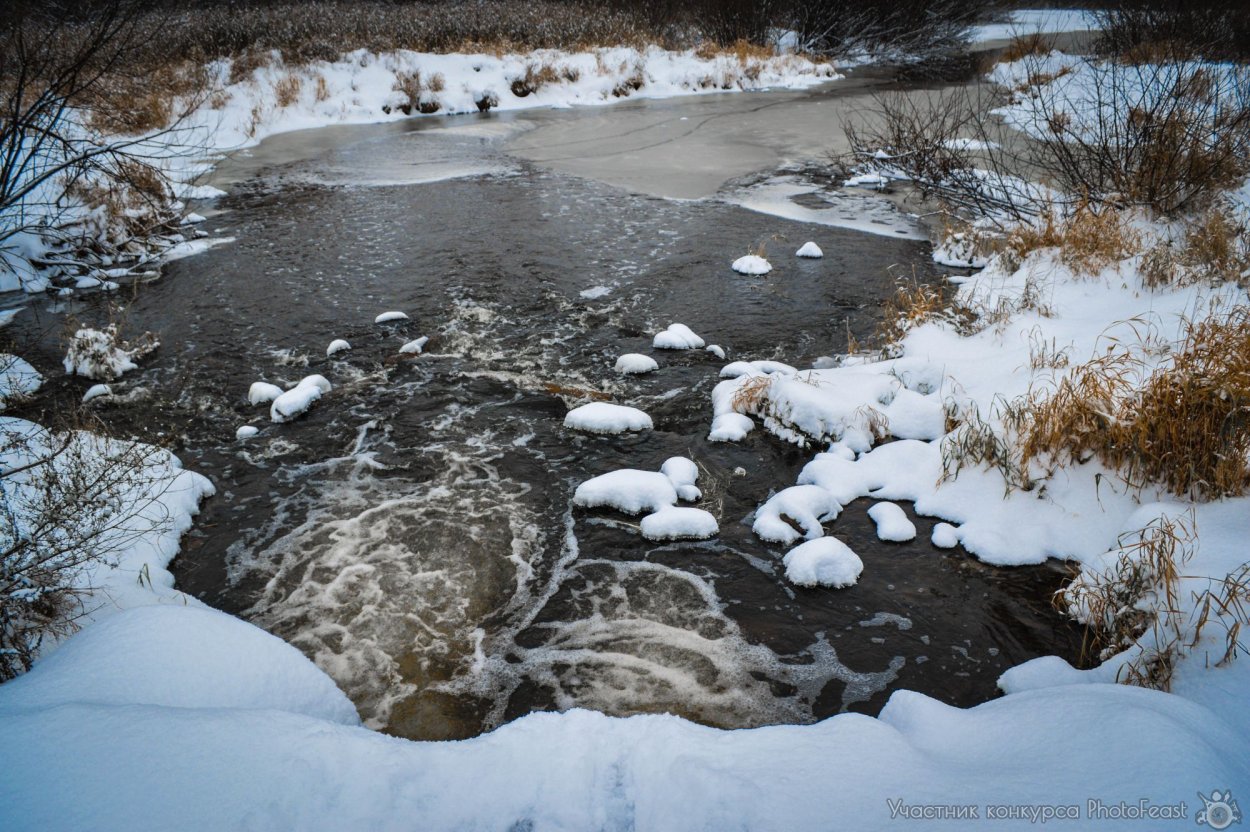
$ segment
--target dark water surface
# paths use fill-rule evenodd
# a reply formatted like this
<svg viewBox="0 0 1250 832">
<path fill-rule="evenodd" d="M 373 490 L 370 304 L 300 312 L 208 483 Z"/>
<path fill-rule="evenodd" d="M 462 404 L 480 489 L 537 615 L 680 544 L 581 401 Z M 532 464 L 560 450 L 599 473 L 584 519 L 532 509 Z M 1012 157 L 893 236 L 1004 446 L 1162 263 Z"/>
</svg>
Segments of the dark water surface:
<svg viewBox="0 0 1250 832">
<path fill-rule="evenodd" d="M 992 698 L 1000 672 L 1038 654 L 1076 655 L 1080 633 L 1051 610 L 1049 600 L 1065 576 L 1056 565 L 1001 570 L 928 543 L 932 521 L 919 517 L 916 543 L 878 542 L 864 501 L 849 506 L 826 531 L 848 542 L 866 563 L 860 584 L 847 590 L 798 590 L 784 581 L 780 549 L 750 533 L 751 512 L 775 490 L 791 485 L 810 454 L 757 430 L 740 444 L 709 444 L 710 398 L 722 362 L 706 352 L 652 352 L 651 335 L 681 321 L 736 359 L 778 359 L 801 366 L 871 333 L 896 274 L 930 275 L 927 243 L 791 222 L 714 201 L 676 201 L 639 195 L 506 156 L 486 129 L 440 135 L 390 127 L 335 134 L 323 151 L 309 133 L 299 154 L 235 167 L 231 190 L 205 228 L 236 241 L 167 266 L 162 280 L 140 288 L 125 310 L 127 329 L 159 333 L 162 349 L 117 387 L 150 391 L 142 402 L 98 408 L 101 417 L 122 432 L 163 439 L 218 486 L 172 567 L 181 589 L 289 640 L 335 677 L 371 725 L 415 739 L 470 736 L 534 710 L 582 706 L 617 714 L 666 711 L 725 728 L 811 721 L 846 709 L 876 713 L 891 691 L 905 686 L 962 706 Z M 701 465 L 702 507 L 717 515 L 722 531 L 714 541 L 660 545 L 642 540 L 632 517 L 570 507 L 577 483 L 623 466 L 653 470 L 674 454 Z M 624 437 L 584 436 L 561 427 L 566 409 L 592 396 L 640 407 L 655 419 L 654 432 Z M 303 419 L 277 426 L 245 399 L 252 381 L 291 383 L 315 371 L 335 386 Z M 765 279 L 736 276 L 727 264 L 759 242 L 766 242 L 776 270 Z M 641 377 L 618 377 L 612 363 L 625 351 L 655 354 L 660 370 Z M 47 399 L 79 397 L 88 381 L 52 379 Z M 64 310 L 39 310 L 14 326 L 53 327 Z M 798 261 L 790 253 L 809 238 L 823 245 L 824 260 Z M 51 334 L 31 359 L 48 371 L 59 357 Z M 484 175 L 418 184 L 379 184 L 445 176 L 449 165 Z M 398 346 L 423 334 L 432 338 L 424 355 L 399 356 Z M 101 319 L 101 306 L 88 300 L 76 310 L 85 323 Z M 259 437 L 238 443 L 234 429 L 247 422 L 262 427 Z M 411 320 L 375 326 L 376 314 L 393 308 Z M 326 344 L 345 337 L 354 349 L 326 359 Z"/>
</svg>

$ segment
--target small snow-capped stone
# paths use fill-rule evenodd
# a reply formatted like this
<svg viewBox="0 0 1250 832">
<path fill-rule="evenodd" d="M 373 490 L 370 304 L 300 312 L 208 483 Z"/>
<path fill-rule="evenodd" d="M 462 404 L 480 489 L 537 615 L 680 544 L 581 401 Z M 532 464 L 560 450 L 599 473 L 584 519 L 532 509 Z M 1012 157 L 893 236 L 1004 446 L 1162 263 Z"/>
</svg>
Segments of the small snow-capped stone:
<svg viewBox="0 0 1250 832">
<path fill-rule="evenodd" d="M 720 345 L 713 344 L 706 347 L 706 351 L 712 354 L 721 360 L 725 360 L 726 355 L 724 350 Z"/>
<path fill-rule="evenodd" d="M 401 311 L 387 311 L 375 317 L 375 324 L 379 324 L 394 321 L 410 319 L 408 315 Z"/>
<path fill-rule="evenodd" d="M 718 534 L 719 528 L 715 517 L 706 511 L 698 508 L 665 506 L 655 512 L 644 517 L 641 522 L 641 529 L 644 538 L 655 541 L 678 540 L 699 540 L 711 538 Z"/>
<path fill-rule="evenodd" d="M 702 492 L 695 486 L 698 476 L 698 466 L 691 460 L 684 457 L 671 457 L 662 464 L 660 472 L 667 476 L 676 488 L 679 498 L 684 501 L 695 501 L 702 498 Z"/>
<path fill-rule="evenodd" d="M 96 398 L 110 396 L 114 394 L 110 386 L 106 384 L 97 384 L 90 387 L 83 396 L 82 402 L 86 403 Z"/>
<path fill-rule="evenodd" d="M 283 389 L 274 384 L 263 382 L 255 382 L 249 387 L 248 399 L 250 404 L 255 405 L 270 402 L 282 395 Z"/>
<path fill-rule="evenodd" d="M 657 370 L 659 365 L 652 357 L 641 354 L 632 353 L 620 356 L 615 363 L 615 371 L 624 374 L 643 374 Z"/>
<path fill-rule="evenodd" d="M 673 323 L 665 330 L 655 335 L 653 341 L 653 347 L 659 349 L 670 349 L 674 350 L 691 349 L 699 349 L 705 346 L 704 340 L 693 332 L 689 327 L 680 323 Z"/>
<path fill-rule="evenodd" d="M 827 490 L 815 485 L 795 485 L 780 491 L 763 504 L 756 512 L 753 530 L 760 538 L 766 541 L 790 544 L 804 536 L 809 540 L 822 537 L 824 533 L 822 523 L 837 517 L 842 507 Z M 799 533 L 790 522 L 782 518 L 788 518 L 804 530 L 804 535 Z"/>
<path fill-rule="evenodd" d="M 342 351 L 350 350 L 351 346 L 349 342 L 343 339 L 334 339 L 328 346 L 326 352 L 327 357 L 331 356 Z"/>
<path fill-rule="evenodd" d="M 960 538 L 960 534 L 958 528 L 948 523 L 939 523 L 934 526 L 931 537 L 932 544 L 936 547 L 944 549 L 954 548 L 959 544 Z"/>
<path fill-rule="evenodd" d="M 332 389 L 331 384 L 321 375 L 311 375 L 301 380 L 294 388 L 283 393 L 272 401 L 270 413 L 271 421 L 278 423 L 289 421 L 305 412 L 313 402 Z"/>
<path fill-rule="evenodd" d="M 783 559 L 787 577 L 794 585 L 805 587 L 823 586 L 833 588 L 843 588 L 855 585 L 863 570 L 862 560 L 843 542 L 833 537 L 824 537 L 801 544 L 786 554 Z"/>
<path fill-rule="evenodd" d="M 772 270 L 771 264 L 765 259 L 757 255 L 746 255 L 735 260 L 732 265 L 732 269 L 736 272 L 741 274 L 757 276 L 767 274 Z"/>
<path fill-rule="evenodd" d="M 416 339 L 409 341 L 400 347 L 399 354 L 421 354 L 422 350 L 429 340 L 429 336 L 423 336 Z"/>
<path fill-rule="evenodd" d="M 242 425 L 236 429 L 236 438 L 239 440 L 245 440 L 254 437 L 259 433 L 259 429 L 257 427 L 249 425 Z"/>
<path fill-rule="evenodd" d="M 592 402 L 569 411 L 564 422 L 564 426 L 572 429 L 601 434 L 616 434 L 632 431 L 652 430 L 653 426 L 651 418 L 644 412 L 636 408 L 603 402 Z"/>
<path fill-rule="evenodd" d="M 868 515 L 875 523 L 878 538 L 883 541 L 894 542 L 904 542 L 912 540 L 916 537 L 916 529 L 902 508 L 895 503 L 887 502 L 878 502 L 868 510 Z"/>
<path fill-rule="evenodd" d="M 678 498 L 676 491 L 668 477 L 661 473 L 622 468 L 593 478 L 580 484 L 574 493 L 574 504 L 583 508 L 611 507 L 628 514 L 650 513 L 675 504 Z"/>
<path fill-rule="evenodd" d="M 823 250 L 814 242 L 810 241 L 806 243 L 796 252 L 796 256 L 802 258 L 811 258 L 815 259 L 823 257 Z"/>
</svg>

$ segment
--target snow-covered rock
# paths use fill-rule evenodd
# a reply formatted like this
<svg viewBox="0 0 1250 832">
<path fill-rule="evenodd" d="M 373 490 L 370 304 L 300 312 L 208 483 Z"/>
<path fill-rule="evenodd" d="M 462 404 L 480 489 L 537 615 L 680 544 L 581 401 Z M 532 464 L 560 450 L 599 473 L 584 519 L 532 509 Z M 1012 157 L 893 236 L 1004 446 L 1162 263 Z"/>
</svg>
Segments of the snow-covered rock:
<svg viewBox="0 0 1250 832">
<path fill-rule="evenodd" d="M 824 535 L 822 523 L 836 518 L 842 507 L 827 490 L 814 485 L 796 485 L 780 491 L 763 504 L 756 512 L 753 530 L 761 539 L 772 542 L 790 544 L 805 536 L 809 541 Z M 800 526 L 804 532 L 803 536 L 782 517 L 788 517 Z"/>
<path fill-rule="evenodd" d="M 798 586 L 807 587 L 823 586 L 833 588 L 843 588 L 855 585 L 863 570 L 862 560 L 846 544 L 834 537 L 824 537 L 801 544 L 790 551 L 783 558 L 787 579 Z"/>
<path fill-rule="evenodd" d="M 931 542 L 936 547 L 944 549 L 948 549 L 956 547 L 959 543 L 959 532 L 957 528 L 951 524 L 943 522 L 935 524 L 931 536 Z"/>
<path fill-rule="evenodd" d="M 659 349 L 683 350 L 688 349 L 702 349 L 705 345 L 704 340 L 693 332 L 689 327 L 680 323 L 673 323 L 665 330 L 655 335 L 653 341 L 653 347 Z"/>
<path fill-rule="evenodd" d="M 255 382 L 249 387 L 248 399 L 250 404 L 254 405 L 271 402 L 281 396 L 284 391 L 281 387 L 267 382 Z"/>
<path fill-rule="evenodd" d="M 33 366 L 23 359 L 15 355 L 0 353 L 0 411 L 4 410 L 7 406 L 35 393 L 42 385 L 43 377 Z"/>
<path fill-rule="evenodd" d="M 655 512 L 664 507 L 675 505 L 678 499 L 677 492 L 669 478 L 662 473 L 628 469 L 622 469 L 597 476 L 580 484 L 574 493 L 574 504 L 583 508 L 611 507 L 628 514 Z"/>
<path fill-rule="evenodd" d="M 636 408 L 603 402 L 594 402 L 575 408 L 567 413 L 563 426 L 572 429 L 601 434 L 617 434 L 626 432 L 651 430 L 654 426 L 651 418 L 644 412 Z"/>
<path fill-rule="evenodd" d="M 405 313 L 401 311 L 388 311 L 380 314 L 375 317 L 374 323 L 378 324 L 403 320 L 408 320 L 409 316 Z"/>
<path fill-rule="evenodd" d="M 698 508 L 665 506 L 655 512 L 644 517 L 641 522 L 642 535 L 647 539 L 657 541 L 695 539 L 707 539 L 718 535 L 719 528 L 715 517 L 708 512 Z"/>
<path fill-rule="evenodd" d="M 270 412 L 271 421 L 279 423 L 290 421 L 303 413 L 318 399 L 325 393 L 331 392 L 332 386 L 322 375 L 310 375 L 301 380 L 297 386 L 283 393 L 272 401 Z"/>
<path fill-rule="evenodd" d="M 327 357 L 331 356 L 342 351 L 350 350 L 351 346 L 349 342 L 343 339 L 334 339 L 328 346 L 326 352 Z"/>
<path fill-rule="evenodd" d="M 236 429 L 236 438 L 239 440 L 246 440 L 258 435 L 259 431 L 257 427 L 250 425 L 242 425 Z"/>
<path fill-rule="evenodd" d="M 615 371 L 622 374 L 644 374 L 657 370 L 659 365 L 654 359 L 646 355 L 635 353 L 621 355 L 615 363 Z"/>
<path fill-rule="evenodd" d="M 769 273 L 772 269 L 771 264 L 763 257 L 756 255 L 746 255 L 735 260 L 732 264 L 732 269 L 736 272 L 741 274 L 757 276 L 763 275 Z"/>
<path fill-rule="evenodd" d="M 802 258 L 807 258 L 818 259 L 823 257 L 823 251 L 815 242 L 809 241 L 797 250 L 796 256 Z"/>
<path fill-rule="evenodd" d="M 421 354 L 425 346 L 429 340 L 429 336 L 422 336 L 418 338 L 407 342 L 400 347 L 399 354 Z"/>
<path fill-rule="evenodd" d="M 873 505 L 868 511 L 869 517 L 874 521 L 878 538 L 883 541 L 898 542 L 904 542 L 912 540 L 916 537 L 917 532 L 915 527 L 902 508 L 893 502 L 880 502 Z"/>
</svg>

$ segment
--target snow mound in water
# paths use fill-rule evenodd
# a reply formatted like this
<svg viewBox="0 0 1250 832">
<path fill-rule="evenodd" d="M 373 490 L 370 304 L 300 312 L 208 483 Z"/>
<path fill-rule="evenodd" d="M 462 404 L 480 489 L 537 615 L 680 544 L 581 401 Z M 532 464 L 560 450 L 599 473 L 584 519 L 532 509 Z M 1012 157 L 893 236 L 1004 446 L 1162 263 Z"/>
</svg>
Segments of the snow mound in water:
<svg viewBox="0 0 1250 832">
<path fill-rule="evenodd" d="M 869 517 L 874 521 L 878 538 L 883 541 L 896 542 L 904 542 L 913 540 L 916 536 L 917 532 L 915 527 L 901 507 L 894 503 L 888 502 L 881 502 L 872 506 L 868 511 Z"/>
<path fill-rule="evenodd" d="M 572 429 L 601 434 L 616 434 L 632 431 L 641 431 L 653 429 L 652 419 L 644 412 L 636 408 L 603 402 L 593 402 L 568 411 L 563 426 Z"/>
<path fill-rule="evenodd" d="M 421 354 L 425 345 L 429 342 L 429 336 L 423 336 L 406 343 L 400 347 L 399 354 Z"/>
<path fill-rule="evenodd" d="M 332 385 L 321 375 L 310 375 L 301 380 L 297 386 L 283 393 L 272 402 L 270 413 L 271 421 L 279 423 L 289 421 L 305 412 L 322 395 L 331 391 Z"/>
<path fill-rule="evenodd" d="M 341 339 L 334 339 L 328 346 L 326 352 L 327 357 L 331 356 L 339 352 L 349 350 L 352 348 L 348 341 Z"/>
<path fill-rule="evenodd" d="M 934 526 L 931 537 L 932 544 L 936 547 L 944 549 L 948 549 L 956 547 L 959 543 L 959 531 L 956 527 L 948 523 L 939 523 Z"/>
<path fill-rule="evenodd" d="M 0 411 L 10 404 L 35 393 L 42 384 L 43 378 L 33 366 L 18 356 L 0 353 Z"/>
<path fill-rule="evenodd" d="M 291 645 L 257 627 L 218 611 L 177 605 L 154 605 L 125 610 L 86 628 L 36 664 L 28 674 L 5 684 L 5 707 L 11 711 L 28 705 L 43 708 L 74 703 L 127 706 L 150 705 L 172 708 L 230 708 L 279 710 L 352 726 L 360 723 L 354 707 L 328 676 Z"/>
<path fill-rule="evenodd" d="M 271 402 L 283 394 L 284 390 L 276 385 L 265 382 L 255 382 L 250 386 L 248 396 L 249 403 L 254 405 Z"/>
<path fill-rule="evenodd" d="M 821 537 L 825 534 L 821 524 L 837 517 L 841 506 L 828 491 L 816 485 L 795 485 L 777 493 L 757 510 L 752 530 L 763 540 L 777 543 L 790 544 L 804 536 L 809 540 Z M 805 534 L 801 535 L 790 523 L 785 521 L 786 516 L 803 528 Z"/>
<path fill-rule="evenodd" d="M 823 586 L 834 588 L 843 588 L 855 585 L 863 569 L 863 562 L 844 542 L 832 537 L 824 537 L 801 544 L 786 554 L 783 559 L 787 579 L 798 586 L 807 587 Z"/>
<path fill-rule="evenodd" d="M 683 457 L 672 457 L 665 461 L 661 467 L 661 472 L 669 478 L 677 491 L 679 498 L 685 501 L 695 501 L 701 499 L 702 495 L 700 490 L 695 485 L 699 473 L 697 465 L 690 459 Z"/>
<path fill-rule="evenodd" d="M 674 505 L 678 499 L 677 492 L 669 478 L 662 473 L 628 469 L 622 469 L 598 476 L 579 485 L 574 494 L 574 504 L 585 508 L 608 507 L 630 514 L 657 511 L 662 508 Z"/>
<path fill-rule="evenodd" d="M 374 322 L 376 324 L 409 319 L 408 315 L 401 311 L 387 311 L 376 316 Z"/>
<path fill-rule="evenodd" d="M 745 375 L 770 375 L 774 374 L 789 375 L 796 375 L 798 370 L 792 366 L 781 362 L 765 360 L 758 361 L 739 361 L 733 362 L 723 367 L 719 375 L 723 378 L 738 378 Z"/>
<path fill-rule="evenodd" d="M 249 425 L 244 425 L 236 428 L 236 438 L 239 440 L 245 440 L 254 437 L 259 433 L 259 429 L 257 427 Z"/>
<path fill-rule="evenodd" d="M 675 350 L 690 349 L 702 349 L 705 345 L 704 340 L 693 332 L 689 327 L 680 323 L 673 323 L 665 330 L 655 335 L 653 341 L 653 347 L 659 349 L 671 349 Z"/>
<path fill-rule="evenodd" d="M 746 255 L 735 260 L 732 265 L 732 269 L 736 272 L 741 274 L 757 276 L 767 274 L 773 269 L 771 265 L 765 258 L 755 255 Z"/>
<path fill-rule="evenodd" d="M 754 427 L 754 422 L 750 417 L 734 412 L 715 415 L 708 438 L 711 442 L 735 442 L 744 438 Z"/>
<path fill-rule="evenodd" d="M 649 540 L 657 541 L 698 539 L 706 539 L 716 536 L 720 530 L 714 516 L 704 510 L 695 508 L 666 506 L 644 517 L 641 522 L 642 536 Z"/>
<path fill-rule="evenodd" d="M 622 374 L 643 374 L 657 370 L 659 365 L 654 359 L 646 355 L 635 353 L 620 355 L 615 364 L 615 371 Z"/>
<path fill-rule="evenodd" d="M 706 347 L 706 351 L 721 360 L 724 360 L 726 356 L 724 349 L 719 345 L 713 344 Z"/>
<path fill-rule="evenodd" d="M 814 259 L 823 258 L 823 251 L 815 242 L 809 241 L 796 251 L 796 256 L 802 258 L 810 258 Z"/>
</svg>

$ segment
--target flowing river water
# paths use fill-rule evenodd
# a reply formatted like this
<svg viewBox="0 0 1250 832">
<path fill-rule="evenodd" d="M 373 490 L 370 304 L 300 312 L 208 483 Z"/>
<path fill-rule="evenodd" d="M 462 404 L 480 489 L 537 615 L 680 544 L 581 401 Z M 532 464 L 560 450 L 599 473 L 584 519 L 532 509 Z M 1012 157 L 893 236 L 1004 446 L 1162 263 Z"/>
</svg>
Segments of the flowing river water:
<svg viewBox="0 0 1250 832">
<path fill-rule="evenodd" d="M 930 518 L 915 518 L 920 534 L 912 544 L 880 543 L 863 504 L 851 504 L 827 530 L 850 544 L 866 564 L 859 585 L 845 590 L 797 589 L 784 580 L 780 550 L 751 534 L 750 515 L 773 491 L 791 485 L 810 454 L 758 430 L 740 444 L 709 443 L 710 395 L 723 362 L 705 351 L 652 352 L 651 335 L 674 321 L 684 323 L 736 359 L 778 359 L 803 367 L 871 333 L 898 276 L 937 279 L 921 227 L 883 198 L 841 192 L 810 166 L 841 135 L 838 121 L 887 80 L 870 72 L 814 90 L 628 102 L 614 107 L 437 118 L 281 135 L 220 165 L 215 180 L 230 194 L 214 202 L 205 229 L 234 241 L 167 265 L 161 279 L 125 296 L 126 329 L 157 332 L 163 347 L 118 385 L 133 401 L 97 407 L 102 419 L 123 433 L 164 441 L 217 486 L 172 567 L 181 589 L 287 639 L 324 668 L 353 699 L 366 723 L 401 736 L 436 739 L 472 736 L 534 710 L 588 707 L 614 714 L 669 712 L 720 727 L 809 722 L 847 709 L 875 713 L 894 689 L 910 688 L 962 706 L 992 698 L 1002 670 L 1040 654 L 1077 655 L 1081 634 L 1049 605 L 1066 574 L 1057 564 L 1003 570 L 929 544 Z M 653 470 L 674 454 L 697 461 L 704 507 L 719 518 L 721 533 L 707 542 L 655 544 L 642 540 L 633 517 L 571 507 L 572 490 L 584 479 L 622 467 Z M 246 400 L 252 381 L 291 383 L 312 372 L 327 376 L 335 388 L 298 421 L 276 426 Z M 652 415 L 655 431 L 612 437 L 578 434 L 561 426 L 568 408 L 592 397 L 633 405 Z M 54 367 L 65 313 L 91 324 L 104 317 L 103 304 L 89 298 L 71 307 L 35 303 L 15 327 L 44 335 L 31 360 Z M 776 269 L 765 279 L 735 275 L 728 263 L 765 242 Z M 625 352 L 653 353 L 661 369 L 645 376 L 619 376 L 612 363 Z M 53 378 L 46 396 L 73 401 L 87 382 Z M 791 253 L 809 238 L 824 247 L 824 260 L 797 260 Z M 420 335 L 431 338 L 422 355 L 398 355 L 399 345 Z M 254 440 L 235 441 L 235 428 L 248 422 L 262 428 Z M 376 314 L 401 309 L 410 320 L 376 326 Z M 337 337 L 353 347 L 327 359 L 326 345 Z"/>
</svg>

